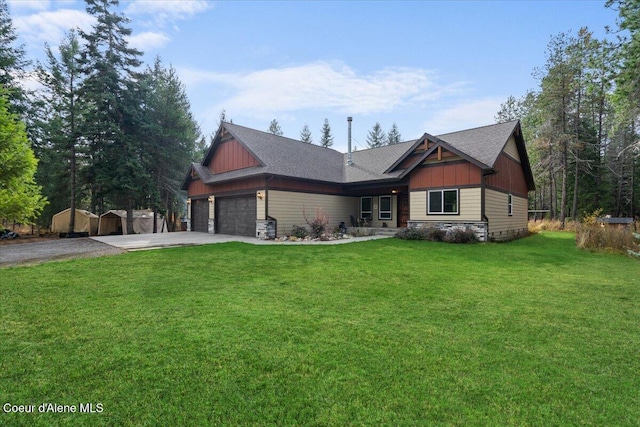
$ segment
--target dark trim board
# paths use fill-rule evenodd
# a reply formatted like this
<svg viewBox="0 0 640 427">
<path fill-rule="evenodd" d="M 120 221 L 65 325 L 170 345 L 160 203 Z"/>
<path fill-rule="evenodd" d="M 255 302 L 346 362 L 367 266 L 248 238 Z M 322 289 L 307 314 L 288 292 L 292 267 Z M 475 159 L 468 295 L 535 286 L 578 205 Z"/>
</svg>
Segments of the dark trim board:
<svg viewBox="0 0 640 427">
<path fill-rule="evenodd" d="M 437 190 L 450 189 L 462 189 L 477 188 L 481 188 L 481 185 L 477 184 L 469 184 L 467 185 L 450 185 L 446 186 L 430 187 L 410 188 L 408 192 L 421 191 Z"/>
</svg>

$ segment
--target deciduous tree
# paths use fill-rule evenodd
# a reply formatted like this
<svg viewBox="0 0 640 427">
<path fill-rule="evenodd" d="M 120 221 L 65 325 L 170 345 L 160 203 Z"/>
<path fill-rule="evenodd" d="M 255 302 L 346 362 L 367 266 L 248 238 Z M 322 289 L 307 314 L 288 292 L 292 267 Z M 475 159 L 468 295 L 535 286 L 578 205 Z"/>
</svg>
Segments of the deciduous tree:
<svg viewBox="0 0 640 427">
<path fill-rule="evenodd" d="M 0 217 L 0 221 L 11 221 L 21 223 L 31 223 L 39 214 L 47 202 L 45 198 L 40 194 L 40 187 L 36 184 L 34 177 L 37 166 L 37 161 L 28 141 L 24 125 L 18 118 L 16 114 L 9 111 L 8 93 L 0 83 Z"/>
</svg>

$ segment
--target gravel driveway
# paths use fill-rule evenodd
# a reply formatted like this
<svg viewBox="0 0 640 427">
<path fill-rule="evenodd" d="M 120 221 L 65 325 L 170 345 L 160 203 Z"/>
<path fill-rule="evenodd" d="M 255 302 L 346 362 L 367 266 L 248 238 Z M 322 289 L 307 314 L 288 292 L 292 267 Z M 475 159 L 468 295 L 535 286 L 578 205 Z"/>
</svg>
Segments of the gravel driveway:
<svg viewBox="0 0 640 427">
<path fill-rule="evenodd" d="M 60 239 L 44 241 L 14 244 L 0 245 L 0 267 L 4 267 L 25 264 L 35 264 L 55 260 L 77 258 L 102 256 L 122 253 L 125 250 L 87 238 L 71 238 L 69 239 Z"/>
</svg>

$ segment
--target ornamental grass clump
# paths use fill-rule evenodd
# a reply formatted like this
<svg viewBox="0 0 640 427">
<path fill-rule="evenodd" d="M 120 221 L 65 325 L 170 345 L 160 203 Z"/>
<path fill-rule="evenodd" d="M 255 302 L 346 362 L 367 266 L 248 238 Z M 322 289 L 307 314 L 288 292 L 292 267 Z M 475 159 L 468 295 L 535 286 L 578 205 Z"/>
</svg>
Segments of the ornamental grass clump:
<svg viewBox="0 0 640 427">
<path fill-rule="evenodd" d="M 635 237 L 633 231 L 626 227 L 602 226 L 595 224 L 581 224 L 577 227 L 576 236 L 576 245 L 580 248 L 590 250 L 599 250 L 623 253 L 637 252 L 640 251 L 640 240 Z"/>
</svg>

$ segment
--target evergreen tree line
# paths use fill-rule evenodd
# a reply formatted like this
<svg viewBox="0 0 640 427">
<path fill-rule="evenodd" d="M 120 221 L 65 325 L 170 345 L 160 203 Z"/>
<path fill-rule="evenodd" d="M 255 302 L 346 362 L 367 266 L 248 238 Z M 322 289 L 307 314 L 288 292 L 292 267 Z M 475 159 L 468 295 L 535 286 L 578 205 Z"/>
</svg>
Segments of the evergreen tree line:
<svg viewBox="0 0 640 427">
<path fill-rule="evenodd" d="M 640 120 L 640 0 L 609 1 L 606 6 L 617 8 L 620 14 L 620 30 L 628 30 L 627 34 L 617 31 L 617 41 L 599 40 L 586 28 L 580 29 L 577 34 L 563 33 L 553 36 L 546 49 L 546 62 L 542 68 L 533 71 L 540 83 L 538 89 L 530 91 L 520 98 L 509 97 L 495 117 L 498 122 L 521 119 L 537 188 L 530 196 L 529 209 L 548 211 L 548 216 L 564 223 L 567 218 L 579 219 L 583 215 L 598 210 L 614 216 L 636 216 L 640 214 L 640 143 L 638 139 Z"/>
<path fill-rule="evenodd" d="M 0 80 L 14 113 L 25 122 L 34 153 L 39 160 L 35 177 L 49 203 L 41 212 L 38 222 L 44 226 L 49 225 L 52 214 L 71 206 L 73 216 L 76 208 L 83 208 L 99 214 L 111 209 L 127 209 L 127 232 L 133 232 L 133 209 L 151 209 L 174 220 L 181 212 L 184 201 L 180 186 L 189 164 L 201 155 L 204 143 L 198 125 L 192 115 L 184 87 L 173 68 L 165 66 L 158 57 L 152 65 L 143 65 L 141 58 L 143 53 L 128 46 L 127 38 L 131 33 L 128 19 L 117 11 L 119 0 L 86 0 L 86 11 L 97 20 L 90 31 L 73 30 L 66 34 L 57 51 L 45 44 L 46 61 L 32 65 L 25 57 L 24 49 L 13 47 L 16 36 L 5 0 L 0 0 Z M 22 89 L 18 81 L 26 72 L 36 76 L 41 88 L 31 92 Z M 41 211 L 35 210 L 32 215 L 34 219 Z M 73 217 L 69 227 L 72 232 Z"/>
<path fill-rule="evenodd" d="M 375 148 L 383 146 L 396 144 L 402 142 L 400 133 L 396 123 L 394 123 L 388 133 L 384 132 L 380 123 L 376 122 L 372 128 L 368 133 L 367 138 L 367 144 L 368 148 Z M 321 133 L 319 145 L 327 148 L 333 146 L 333 137 L 328 119 L 325 117 Z M 305 123 L 300 133 L 300 141 L 307 143 L 313 143 L 313 137 L 308 125 Z M 267 130 L 274 135 L 282 136 L 283 132 L 277 120 L 273 118 Z"/>
</svg>

